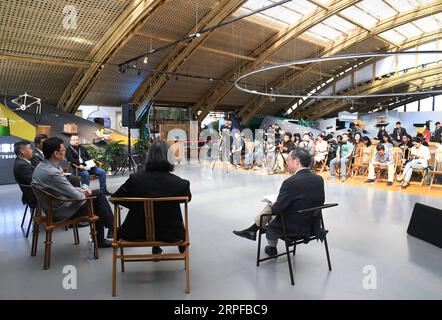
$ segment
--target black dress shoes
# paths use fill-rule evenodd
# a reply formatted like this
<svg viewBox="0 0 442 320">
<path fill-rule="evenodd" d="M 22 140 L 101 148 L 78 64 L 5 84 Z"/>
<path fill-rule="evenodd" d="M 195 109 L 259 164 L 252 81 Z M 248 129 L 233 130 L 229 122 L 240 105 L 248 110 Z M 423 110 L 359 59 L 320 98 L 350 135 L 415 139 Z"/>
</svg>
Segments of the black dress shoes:
<svg viewBox="0 0 442 320">
<path fill-rule="evenodd" d="M 247 230 L 237 231 L 234 230 L 233 233 L 238 236 L 241 237 L 254 241 L 256 240 L 256 235 L 257 231 L 252 231 L 254 230 L 245 229 Z"/>
<path fill-rule="evenodd" d="M 264 251 L 267 255 L 273 257 L 271 256 L 275 256 L 279 253 L 277 253 L 277 249 L 276 247 L 266 246 Z"/>
<path fill-rule="evenodd" d="M 109 239 L 113 239 L 114 235 L 114 231 L 112 226 L 111 228 L 108 229 L 107 237 L 105 238 Z"/>
<path fill-rule="evenodd" d="M 106 196 L 112 196 L 112 192 L 111 194 L 106 188 L 105 192 L 102 193 Z"/>
<path fill-rule="evenodd" d="M 152 254 L 162 254 L 163 250 L 159 247 L 156 246 L 152 247 Z"/>
<path fill-rule="evenodd" d="M 107 248 L 112 247 L 112 241 L 110 241 L 105 239 L 99 242 L 98 243 L 98 248 Z"/>
</svg>

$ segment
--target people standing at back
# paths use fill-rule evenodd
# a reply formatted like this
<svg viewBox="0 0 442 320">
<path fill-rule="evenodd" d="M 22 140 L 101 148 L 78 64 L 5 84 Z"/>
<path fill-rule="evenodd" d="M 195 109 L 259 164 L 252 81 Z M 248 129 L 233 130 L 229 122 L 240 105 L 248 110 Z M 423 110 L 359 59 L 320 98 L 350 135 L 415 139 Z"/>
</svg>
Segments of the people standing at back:
<svg viewBox="0 0 442 320">
<path fill-rule="evenodd" d="M 393 136 L 393 140 L 398 143 L 399 143 L 402 141 L 402 137 L 405 135 L 407 135 L 407 132 L 405 128 L 401 127 L 401 122 L 397 121 L 399 122 L 396 122 L 396 127 L 394 128 L 392 136 Z"/>
<path fill-rule="evenodd" d="M 439 142 L 442 135 L 442 127 L 440 122 L 438 120 L 435 124 L 435 129 L 433 137 L 433 141 L 435 142 Z"/>
</svg>

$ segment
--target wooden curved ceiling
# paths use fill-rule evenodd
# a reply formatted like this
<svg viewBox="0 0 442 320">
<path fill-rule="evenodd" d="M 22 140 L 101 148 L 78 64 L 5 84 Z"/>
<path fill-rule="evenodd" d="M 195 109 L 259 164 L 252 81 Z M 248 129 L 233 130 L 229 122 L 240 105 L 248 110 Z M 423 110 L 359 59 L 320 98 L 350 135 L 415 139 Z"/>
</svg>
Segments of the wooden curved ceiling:
<svg viewBox="0 0 442 320">
<path fill-rule="evenodd" d="M 381 35 L 403 25 L 442 12 L 441 1 L 412 0 L 420 6 L 398 11 L 394 15 L 380 20 L 369 28 L 358 19 L 349 16 L 349 10 L 363 11 L 366 0 L 301 0 L 296 3 L 310 4 L 312 9 L 295 22 L 284 27 L 255 16 L 239 21 L 150 56 L 147 65 L 139 65 L 141 72 L 128 71 L 124 74 L 118 73 L 117 65 L 148 50 L 171 42 L 204 27 L 215 25 L 231 17 L 240 15 L 246 0 L 110 0 L 106 1 L 78 0 L 69 1 L 78 11 L 78 29 L 66 31 L 62 24 L 64 3 L 48 0 L 16 0 L 0 2 L 0 39 L 0 94 L 16 94 L 25 91 L 69 112 L 75 112 L 80 104 L 115 105 L 132 102 L 141 106 L 152 100 L 169 104 L 186 104 L 202 120 L 208 112 L 236 110 L 246 121 L 255 115 L 276 113 L 289 105 L 290 101 L 279 100 L 273 104 L 265 98 L 252 96 L 233 89 L 232 82 L 236 75 L 266 65 L 315 56 L 325 56 L 341 53 L 391 50 L 400 45 Z M 269 74 L 265 82 L 273 85 L 303 88 L 307 90 L 318 83 L 318 66 L 310 65 Z M 310 31 L 335 16 L 355 28 L 332 41 L 312 36 Z M 168 76 L 151 70 L 184 73 L 204 76 L 215 80 Z M 330 77 L 341 71 L 343 66 L 331 64 L 320 70 L 320 75 Z M 421 35 L 415 42 L 423 42 L 438 38 L 441 29 Z M 373 0 L 393 7 L 409 0 Z M 297 114 L 304 116 L 326 116 L 328 112 L 312 113 L 299 109 Z"/>
</svg>

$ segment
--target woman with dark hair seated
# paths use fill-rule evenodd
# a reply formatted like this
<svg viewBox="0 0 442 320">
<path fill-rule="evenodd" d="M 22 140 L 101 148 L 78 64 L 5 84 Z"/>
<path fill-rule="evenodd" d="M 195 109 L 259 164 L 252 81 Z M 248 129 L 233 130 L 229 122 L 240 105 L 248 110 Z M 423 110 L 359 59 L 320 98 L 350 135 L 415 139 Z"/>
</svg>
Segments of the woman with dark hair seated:
<svg viewBox="0 0 442 320">
<path fill-rule="evenodd" d="M 132 174 L 126 182 L 113 194 L 113 198 L 126 197 L 154 198 L 159 197 L 189 196 L 189 202 L 191 197 L 190 186 L 190 182 L 170 173 L 174 170 L 174 166 L 167 160 L 168 148 L 167 142 L 161 141 L 155 141 L 149 149 L 146 159 L 145 170 Z M 170 242 L 177 242 L 185 239 L 185 231 L 181 213 L 180 203 L 176 202 L 155 203 L 155 236 L 157 241 Z M 146 236 L 144 210 L 143 203 L 119 203 L 130 210 L 121 227 L 118 231 L 118 238 L 126 240 L 145 240 Z M 160 247 L 152 247 L 152 254 L 163 253 Z M 179 247 L 180 253 L 184 247 Z"/>
</svg>

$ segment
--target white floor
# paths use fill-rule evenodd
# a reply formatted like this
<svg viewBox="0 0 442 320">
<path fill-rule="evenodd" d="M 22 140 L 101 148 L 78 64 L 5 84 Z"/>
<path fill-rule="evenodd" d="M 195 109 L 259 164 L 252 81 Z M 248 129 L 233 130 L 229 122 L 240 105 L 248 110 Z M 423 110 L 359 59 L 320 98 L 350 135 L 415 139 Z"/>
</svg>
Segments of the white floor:
<svg viewBox="0 0 442 320">
<path fill-rule="evenodd" d="M 290 286 L 286 257 L 265 262 L 259 267 L 255 266 L 257 243 L 237 237 L 231 231 L 249 227 L 256 213 L 262 208 L 261 196 L 276 193 L 285 177 L 243 172 L 187 166 L 176 168 L 176 174 L 190 180 L 193 197 L 190 207 L 191 269 L 191 293 L 186 295 L 184 265 L 180 262 L 131 263 L 127 265 L 125 274 L 119 272 L 117 278 L 118 298 L 125 299 L 442 299 L 442 249 L 407 235 L 406 231 L 415 201 L 441 208 L 441 199 L 335 184 L 326 185 L 326 202 L 338 202 L 340 206 L 324 212 L 326 226 L 330 231 L 328 238 L 333 268 L 332 272 L 328 271 L 324 247 L 320 242 L 299 246 L 294 261 L 296 286 Z M 30 239 L 24 239 L 20 226 L 23 209 L 20 200 L 21 194 L 17 186 L 0 186 L 0 299 L 111 299 L 111 249 L 100 249 L 100 259 L 91 263 L 86 260 L 88 231 L 84 228 L 80 229 L 81 244 L 74 246 L 72 232 L 58 231 L 54 236 L 51 270 L 43 271 L 43 233 L 40 237 L 39 250 L 36 257 L 30 257 Z M 67 265 L 75 266 L 77 273 L 77 290 L 66 290 L 63 286 L 63 268 Z M 375 289 L 364 289 L 364 268 L 370 269 L 371 281 L 376 274 Z M 108 184 L 111 192 L 125 181 L 126 177 L 108 177 Z"/>
</svg>

